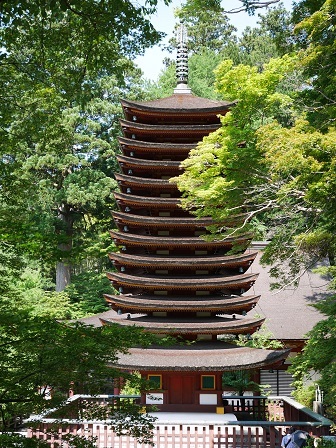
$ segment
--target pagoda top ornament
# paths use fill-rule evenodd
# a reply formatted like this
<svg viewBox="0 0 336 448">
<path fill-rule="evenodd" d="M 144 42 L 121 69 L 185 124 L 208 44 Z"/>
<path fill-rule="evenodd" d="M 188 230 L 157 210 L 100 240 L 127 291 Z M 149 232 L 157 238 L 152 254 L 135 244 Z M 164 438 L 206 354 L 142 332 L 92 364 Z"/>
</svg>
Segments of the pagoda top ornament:
<svg viewBox="0 0 336 448">
<path fill-rule="evenodd" d="M 187 38 L 187 31 L 186 26 L 181 22 L 177 29 L 177 46 L 176 69 L 177 86 L 174 90 L 174 93 L 181 93 L 190 94 L 191 90 L 188 86 L 188 61 Z"/>
</svg>

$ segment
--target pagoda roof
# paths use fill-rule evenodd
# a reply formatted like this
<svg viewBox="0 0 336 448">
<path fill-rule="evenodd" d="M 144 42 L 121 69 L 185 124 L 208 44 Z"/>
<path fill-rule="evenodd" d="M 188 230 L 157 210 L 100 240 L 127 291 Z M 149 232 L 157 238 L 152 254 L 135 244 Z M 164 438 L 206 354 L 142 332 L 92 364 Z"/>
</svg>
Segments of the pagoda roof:
<svg viewBox="0 0 336 448">
<path fill-rule="evenodd" d="M 158 334 L 183 335 L 188 335 L 211 334 L 215 335 L 226 334 L 247 334 L 252 333 L 258 329 L 264 322 L 266 318 L 260 318 L 236 317 L 237 318 L 218 316 L 208 317 L 204 318 L 195 316 L 189 317 L 180 317 L 176 316 L 172 317 L 154 317 L 143 315 L 143 316 L 119 319 L 109 319 L 101 322 L 104 324 L 117 324 L 122 326 L 139 327 L 149 332 Z"/>
<path fill-rule="evenodd" d="M 140 112 L 154 114 L 160 113 L 177 115 L 197 115 L 202 116 L 211 114 L 212 115 L 223 114 L 229 110 L 237 102 L 220 101 L 199 97 L 191 94 L 174 94 L 167 97 L 149 101 L 132 101 L 123 99 L 121 102 L 124 112 L 127 117 L 131 117 Z"/>
<path fill-rule="evenodd" d="M 196 147 L 196 143 L 184 143 L 152 142 L 147 142 L 128 138 L 124 137 L 118 137 L 118 140 L 121 147 L 125 146 L 130 149 L 139 150 L 142 152 L 149 152 L 162 153 L 160 152 L 168 153 L 166 152 L 179 154 L 183 153 L 187 154 L 188 152 Z"/>
<path fill-rule="evenodd" d="M 201 275 L 194 277 L 182 277 L 170 276 L 164 277 L 144 275 L 145 276 L 139 276 L 116 272 L 108 272 L 107 277 L 112 281 L 120 285 L 144 288 L 147 290 L 156 290 L 160 288 L 172 290 L 208 290 L 231 289 L 243 288 L 245 291 L 252 287 L 258 277 L 258 274 L 240 274 L 232 276 L 225 276 L 221 275 L 215 276 L 205 275 Z"/>
<path fill-rule="evenodd" d="M 189 345 L 180 345 L 169 347 L 131 348 L 126 354 L 118 353 L 117 367 L 121 369 L 145 371 L 194 371 L 196 370 L 205 372 L 222 370 L 227 371 L 265 367 L 274 365 L 281 362 L 288 356 L 289 350 L 269 350 L 238 346 L 220 341 L 199 341 Z"/>
<path fill-rule="evenodd" d="M 131 224 L 136 226 L 157 227 L 163 227 L 161 226 L 170 227 L 197 227 L 195 228 L 205 227 L 213 224 L 212 218 L 181 217 L 163 217 L 149 216 L 137 215 L 128 213 L 118 212 L 112 211 L 111 213 L 115 221 L 118 222 L 119 221 L 125 224 Z"/>
<path fill-rule="evenodd" d="M 120 155 L 117 155 L 117 159 L 121 166 L 126 165 L 124 166 L 131 167 L 140 167 L 148 169 L 152 169 L 153 168 L 158 169 L 161 171 L 167 169 L 171 170 L 172 169 L 181 169 L 181 161 L 162 160 L 142 159 Z"/>
<path fill-rule="evenodd" d="M 211 225 L 215 223 L 212 218 L 209 217 L 199 218 L 191 216 L 183 217 L 161 217 L 155 216 L 139 215 L 123 212 L 112 211 L 111 213 L 115 221 L 124 224 L 129 224 L 134 226 L 147 227 L 165 227 L 176 228 L 181 227 L 186 228 L 203 228 Z M 243 222 L 245 216 L 244 214 L 240 214 L 222 220 L 221 224 L 228 227 Z"/>
<path fill-rule="evenodd" d="M 207 241 L 199 237 L 169 237 L 146 235 L 140 235 L 110 230 L 110 234 L 117 244 L 128 244 L 144 246 L 167 247 L 167 246 L 176 248 L 181 247 L 231 247 L 235 244 L 239 244 L 247 242 L 251 239 L 251 234 L 247 233 L 242 235 L 229 237 L 222 240 Z"/>
<path fill-rule="evenodd" d="M 136 205 L 144 207 L 149 206 L 155 208 L 176 208 L 181 203 L 180 199 L 176 198 L 168 198 L 147 196 L 141 196 L 125 193 L 114 193 L 114 196 L 117 201 L 120 201 L 128 205 Z"/>
<path fill-rule="evenodd" d="M 130 266 L 146 267 L 151 266 L 157 268 L 164 268 L 168 269 L 172 267 L 190 268 L 193 269 L 197 268 L 222 267 L 238 267 L 244 264 L 250 265 L 256 257 L 258 252 L 252 252 L 243 254 L 222 256 L 218 255 L 206 256 L 194 256 L 190 257 L 170 256 L 157 256 L 139 255 L 120 253 L 113 253 L 109 254 L 110 258 L 111 259 L 121 264 L 121 265 Z"/>
<path fill-rule="evenodd" d="M 175 137 L 185 138 L 192 135 L 195 139 L 200 140 L 204 136 L 216 130 L 221 126 L 220 123 L 212 124 L 194 124 L 184 125 L 182 124 L 168 125 L 164 123 L 155 125 L 139 123 L 120 119 L 120 123 L 122 130 L 132 134 L 136 134 L 138 136 L 149 135 L 156 136 L 155 140 L 162 140 L 165 138 Z"/>
<path fill-rule="evenodd" d="M 115 179 L 123 185 L 141 187 L 148 187 L 158 189 L 162 189 L 177 190 L 176 184 L 167 179 L 146 178 L 126 175 L 124 174 L 119 174 L 115 173 Z"/>
<path fill-rule="evenodd" d="M 257 303 L 260 297 L 256 295 L 242 296 L 220 296 L 216 295 L 208 296 L 159 296 L 124 294 L 116 295 L 104 294 L 106 301 L 111 304 L 116 309 L 126 310 L 126 312 L 141 313 L 145 313 L 159 311 L 190 312 L 200 312 L 204 311 L 213 312 L 217 314 L 233 314 L 233 313 L 252 309 Z"/>
</svg>

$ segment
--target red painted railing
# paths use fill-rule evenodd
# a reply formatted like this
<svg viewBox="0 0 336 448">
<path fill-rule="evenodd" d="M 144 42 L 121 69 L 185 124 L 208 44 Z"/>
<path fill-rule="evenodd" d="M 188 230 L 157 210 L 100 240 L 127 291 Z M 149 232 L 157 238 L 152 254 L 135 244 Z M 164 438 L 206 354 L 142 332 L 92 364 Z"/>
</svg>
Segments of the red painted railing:
<svg viewBox="0 0 336 448">
<path fill-rule="evenodd" d="M 227 422 L 211 424 L 183 424 L 164 422 L 155 425 L 152 441 L 154 445 L 140 444 L 133 438 L 128 436 L 118 437 L 112 430 L 107 422 L 70 420 L 62 421 L 62 425 L 56 433 L 51 433 L 51 429 L 56 420 L 43 417 L 37 428 L 28 430 L 28 437 L 34 437 L 38 439 L 48 441 L 51 448 L 55 448 L 63 438 L 65 434 L 92 436 L 96 438 L 96 448 L 149 448 L 153 446 L 158 448 L 280 448 L 281 439 L 287 427 L 294 426 L 308 432 L 313 436 L 329 435 L 331 422 L 325 418 L 311 411 L 288 397 L 268 397 L 268 409 L 269 421 L 247 421 Z M 178 414 L 176 414 L 176 421 L 178 421 Z M 65 442 L 63 448 L 67 448 Z"/>
</svg>

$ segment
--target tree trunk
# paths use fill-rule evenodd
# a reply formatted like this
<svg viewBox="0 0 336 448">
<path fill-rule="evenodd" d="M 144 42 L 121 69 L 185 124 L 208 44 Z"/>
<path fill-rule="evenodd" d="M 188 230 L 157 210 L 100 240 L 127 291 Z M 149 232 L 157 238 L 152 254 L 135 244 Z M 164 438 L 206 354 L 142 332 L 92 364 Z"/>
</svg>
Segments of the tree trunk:
<svg viewBox="0 0 336 448">
<path fill-rule="evenodd" d="M 67 264 L 63 262 L 57 262 L 56 267 L 56 292 L 62 292 L 69 283 L 70 285 L 71 277 L 71 265 Z"/>
<path fill-rule="evenodd" d="M 62 253 L 61 260 L 57 262 L 56 267 L 56 292 L 62 292 L 71 281 L 71 272 L 72 268 L 71 263 L 69 260 L 69 256 L 72 248 L 73 222 L 73 216 L 70 207 L 66 204 L 62 204 L 59 210 L 59 218 L 62 222 L 62 231 L 66 234 L 67 243 L 62 243 L 59 245 L 59 249 Z"/>
</svg>

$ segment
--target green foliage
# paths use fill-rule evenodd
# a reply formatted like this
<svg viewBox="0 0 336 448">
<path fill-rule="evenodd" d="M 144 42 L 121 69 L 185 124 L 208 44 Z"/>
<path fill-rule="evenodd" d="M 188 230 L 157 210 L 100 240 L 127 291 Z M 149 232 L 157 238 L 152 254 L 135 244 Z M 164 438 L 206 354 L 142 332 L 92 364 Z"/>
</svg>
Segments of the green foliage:
<svg viewBox="0 0 336 448">
<path fill-rule="evenodd" d="M 232 371 L 224 372 L 222 378 L 222 385 L 224 389 L 228 387 L 236 391 L 238 395 L 243 396 L 245 391 L 251 390 L 258 391 L 260 386 L 255 382 L 251 380 L 251 372 L 247 370 L 238 370 L 236 371 Z"/>
<path fill-rule="evenodd" d="M 321 376 L 317 382 L 324 393 L 324 404 L 326 413 L 330 418 L 335 419 L 336 413 L 336 368 L 335 363 L 336 337 L 336 297 L 333 295 L 313 306 L 326 316 L 326 318 L 317 323 L 313 329 L 308 333 L 308 340 L 301 354 L 294 358 L 291 370 L 295 378 L 297 387 L 301 389 L 303 382 L 316 372 Z"/>
<path fill-rule="evenodd" d="M 117 358 L 117 354 L 136 344 L 146 344 L 146 337 L 139 331 L 132 329 L 124 331 L 117 326 L 111 326 L 95 328 L 78 324 L 66 325 L 49 318 L 32 317 L 25 311 L 16 311 L 14 316 L 9 302 L 1 301 L 1 348 L 0 352 L 1 368 L 1 390 L 2 424 L 3 428 L 11 428 L 13 415 L 28 415 L 33 412 L 37 413 L 60 404 L 64 401 L 68 391 L 73 388 L 77 393 L 97 394 L 105 387 L 106 378 L 121 377 L 122 373 L 114 371 L 113 366 Z M 45 399 L 51 390 L 51 399 Z"/>
<path fill-rule="evenodd" d="M 302 1 L 299 7 L 296 11 L 296 15 L 304 19 L 296 25 L 295 31 L 302 37 L 304 49 L 301 56 L 304 73 L 306 77 L 306 87 L 300 94 L 300 99 L 304 102 L 308 118 L 310 122 L 319 128 L 325 130 L 330 126 L 334 126 L 335 108 L 335 68 L 332 62 L 335 50 L 336 25 L 335 16 L 335 10 L 336 6 L 334 0 L 328 0 L 324 2 L 318 1 Z"/>
<path fill-rule="evenodd" d="M 135 345 L 146 346 L 151 343 L 153 338 L 134 328 L 125 329 L 112 325 L 96 328 L 75 323 L 65 323 L 61 318 L 75 317 L 76 310 L 65 293 L 57 294 L 46 290 L 50 285 L 44 278 L 36 265 L 25 265 L 23 259 L 19 259 L 15 250 L 9 246 L 2 243 L 0 247 L 0 284 L 6 287 L 1 290 L 0 301 L 0 384 L 1 432 L 15 428 L 19 417 L 26 418 L 32 413 L 40 413 L 63 403 L 71 389 L 78 393 L 96 394 L 105 389 L 108 377 L 112 388 L 114 380 L 124 376 L 135 384 L 139 378 L 128 375 L 114 369 L 118 354 Z"/>
<path fill-rule="evenodd" d="M 175 10 L 175 14 L 178 20 L 186 25 L 188 36 L 188 48 L 193 54 L 198 53 L 202 53 L 209 50 L 218 54 L 226 47 L 232 38 L 232 33 L 237 30 L 229 23 L 229 20 L 219 2 L 207 3 L 207 7 L 201 7 L 192 0 L 187 0 L 181 8 Z M 171 46 L 176 47 L 176 39 L 174 38 L 169 41 Z"/>
<path fill-rule="evenodd" d="M 121 394 L 128 395 L 136 395 L 140 394 L 141 390 L 141 376 L 140 372 L 135 372 L 134 371 L 132 377 L 126 380 L 125 383 L 122 388 L 121 393 Z M 133 380 L 137 379 L 137 381 Z"/>
<path fill-rule="evenodd" d="M 116 4 L 111 0 L 100 2 L 89 0 L 80 1 L 74 0 L 70 3 L 62 0 L 56 1 L 35 2 L 14 0 L 1 2 L 0 16 L 4 39 L 11 43 L 16 40 L 25 40 L 34 35 L 38 38 L 39 44 L 37 56 L 43 57 L 42 61 L 48 63 L 48 50 L 52 45 L 54 49 L 53 61 L 53 68 L 60 67 L 60 61 L 64 62 L 64 79 L 71 74 L 74 82 L 81 76 L 86 69 L 100 71 L 104 68 L 109 71 L 114 65 L 114 70 L 119 70 L 121 76 L 123 68 L 118 58 L 121 54 L 134 55 L 142 52 L 144 48 L 157 42 L 161 36 L 146 17 L 148 13 L 155 12 L 156 1 L 152 0 L 143 6 L 128 2 Z M 69 63 L 74 47 L 77 51 L 76 56 L 81 64 L 77 69 Z M 9 45 L 5 47 L 10 49 Z"/>
<path fill-rule="evenodd" d="M 5 434 L 0 434 L 0 448 L 48 448 L 51 446 L 46 441 L 35 439 L 37 438 L 28 438 L 12 433 Z M 58 446 L 60 448 L 64 447 L 71 448 L 95 448 L 97 438 L 80 436 L 77 435 L 65 434 L 62 441 Z"/>
<path fill-rule="evenodd" d="M 240 65 L 236 67 L 228 60 L 222 62 L 216 71 L 217 79 L 216 86 L 222 96 L 239 102 L 222 120 L 223 127 L 203 140 L 184 163 L 185 173 L 177 179 L 179 188 L 184 194 L 183 205 L 190 209 L 195 208 L 197 216 L 212 216 L 215 221 L 219 222 L 234 213 L 247 212 L 247 217 L 243 230 L 249 230 L 253 224 L 262 222 L 268 229 L 267 239 L 271 240 L 263 255 L 263 261 L 272 265 L 271 272 L 277 280 L 276 286 L 288 282 L 297 283 L 302 271 L 314 265 L 319 260 L 327 256 L 332 264 L 335 257 L 335 232 L 333 215 L 335 208 L 335 130 L 331 127 L 328 132 L 322 132 L 310 126 L 306 120 L 298 117 L 293 98 L 288 93 L 288 84 L 300 63 L 297 59 L 286 55 L 265 65 L 261 73 L 254 67 Z M 217 224 L 216 231 L 226 235 L 229 231 Z M 287 82 L 286 92 L 282 93 L 281 88 Z M 253 220 L 258 215 L 258 221 Z"/>
<path fill-rule="evenodd" d="M 275 339 L 271 331 L 268 329 L 266 324 L 264 323 L 259 330 L 248 337 L 244 335 L 239 335 L 238 341 L 236 339 L 236 344 L 240 346 L 247 346 L 252 348 L 269 349 L 276 349 L 283 348 L 283 343 Z"/>
<path fill-rule="evenodd" d="M 0 448 L 49 448 L 50 445 L 45 441 L 32 438 L 27 438 L 23 436 L 13 433 L 2 433 L 0 436 Z M 81 447 L 76 447 L 79 448 Z M 87 447 L 90 448 L 92 447 Z"/>
<path fill-rule="evenodd" d="M 113 430 L 116 434 L 120 436 L 128 434 L 137 439 L 138 443 L 148 444 L 154 446 L 153 439 L 153 435 L 154 423 L 157 418 L 147 414 L 139 414 L 139 410 L 131 406 L 126 412 L 127 417 L 125 419 L 125 409 L 121 412 L 114 413 L 113 419 L 114 421 L 111 426 Z"/>
<path fill-rule="evenodd" d="M 96 250 L 103 241 L 105 252 L 108 246 L 106 234 L 110 222 L 109 209 L 114 207 L 113 191 L 117 186 L 112 174 L 117 168 L 115 156 L 118 147 L 116 139 L 120 132 L 118 119 L 121 115 L 120 96 L 141 97 L 142 80 L 139 72 L 130 59 L 160 39 L 162 33 L 157 33 L 145 15 L 155 11 L 157 2 L 154 0 L 144 6 L 128 3 L 86 1 L 70 3 L 61 1 L 33 2 L 0 2 L 0 44 L 5 51 L 1 51 L 0 84 L 3 93 L 0 103 L 1 126 L 0 163 L 1 186 L 0 203 L 1 210 L 0 229 L 1 240 L 14 244 L 25 254 L 34 259 L 42 260 L 43 269 L 54 276 L 55 264 L 69 279 L 73 266 L 83 264 L 87 257 L 101 258 L 105 255 Z M 56 280 L 57 290 L 63 290 L 65 285 Z"/>
<path fill-rule="evenodd" d="M 320 448 L 336 448 L 336 442 L 335 440 L 331 440 L 326 438 L 317 438 L 319 439 L 315 439 L 317 443 L 316 446 Z M 315 444 L 314 445 L 315 447 Z"/>
<path fill-rule="evenodd" d="M 100 313 L 108 310 L 103 294 L 108 293 L 111 287 L 110 282 L 104 273 L 88 272 L 80 273 L 72 277 L 72 283 L 65 289 L 71 301 L 76 307 L 81 316 Z"/>
<path fill-rule="evenodd" d="M 304 386 L 301 384 L 291 393 L 296 401 L 297 401 L 301 404 L 311 409 L 313 409 L 313 402 L 315 399 L 315 386 L 313 385 L 308 386 Z"/>
<path fill-rule="evenodd" d="M 293 58 L 286 56 L 280 59 L 270 61 L 261 73 L 255 67 L 241 66 L 233 67 L 232 61 L 227 60 L 222 62 L 216 71 L 217 79 L 216 85 L 219 92 L 229 100 L 239 100 L 237 104 L 222 120 L 222 127 L 217 131 L 204 138 L 195 150 L 191 151 L 189 157 L 183 164 L 185 171 L 177 180 L 179 188 L 184 194 L 183 205 L 190 209 L 196 208 L 196 216 L 212 216 L 215 221 L 220 221 L 226 217 L 246 210 L 245 200 L 251 202 L 255 199 L 251 194 L 255 189 L 254 185 L 262 182 L 266 172 L 263 160 L 263 156 L 256 144 L 256 131 L 260 125 L 267 123 L 283 108 L 287 108 L 290 101 L 288 96 L 277 92 L 277 87 L 294 64 Z"/>
</svg>

